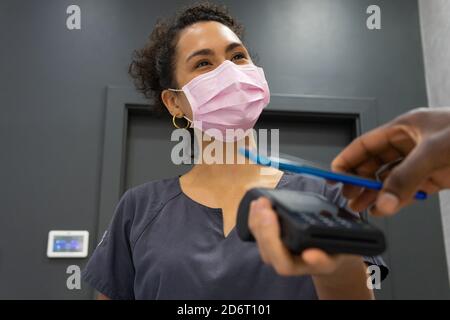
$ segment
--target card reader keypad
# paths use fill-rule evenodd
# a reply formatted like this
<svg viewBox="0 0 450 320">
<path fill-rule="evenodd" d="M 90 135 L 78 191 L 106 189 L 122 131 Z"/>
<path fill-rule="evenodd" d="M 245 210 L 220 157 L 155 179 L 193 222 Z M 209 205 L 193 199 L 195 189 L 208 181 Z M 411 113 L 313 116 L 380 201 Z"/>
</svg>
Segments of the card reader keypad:
<svg viewBox="0 0 450 320">
<path fill-rule="evenodd" d="M 362 226 L 357 220 L 351 221 L 348 219 L 344 219 L 325 211 L 323 211 L 319 214 L 308 212 L 303 212 L 296 215 L 296 220 L 301 223 L 318 226 L 322 225 L 330 227 L 339 227 L 348 229 L 355 228 L 361 228 Z"/>
</svg>

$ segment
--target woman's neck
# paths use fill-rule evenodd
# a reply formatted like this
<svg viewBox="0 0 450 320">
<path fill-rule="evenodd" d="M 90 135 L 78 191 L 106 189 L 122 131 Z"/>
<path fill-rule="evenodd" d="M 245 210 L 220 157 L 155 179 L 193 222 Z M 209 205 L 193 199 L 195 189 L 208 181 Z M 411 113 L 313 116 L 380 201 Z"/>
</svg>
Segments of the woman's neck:
<svg viewBox="0 0 450 320">
<path fill-rule="evenodd" d="M 191 182 L 199 183 L 208 185 L 213 184 L 217 186 L 226 185 L 241 184 L 259 179 L 262 174 L 262 167 L 253 163 L 238 152 L 238 148 L 243 147 L 255 150 L 257 146 L 253 134 L 250 134 L 244 139 L 237 142 L 230 142 L 230 143 L 215 141 L 202 141 L 201 149 L 197 157 L 196 165 L 186 174 Z M 279 170 L 268 168 L 264 168 L 264 175 L 272 173 L 275 175 L 279 173 Z"/>
</svg>

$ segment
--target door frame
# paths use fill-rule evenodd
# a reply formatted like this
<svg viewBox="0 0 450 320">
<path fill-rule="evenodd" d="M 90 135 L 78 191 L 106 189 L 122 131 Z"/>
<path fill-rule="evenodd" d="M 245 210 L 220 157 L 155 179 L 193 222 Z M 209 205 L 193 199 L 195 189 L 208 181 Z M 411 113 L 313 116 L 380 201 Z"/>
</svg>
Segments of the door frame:
<svg viewBox="0 0 450 320">
<path fill-rule="evenodd" d="M 117 204 L 124 192 L 126 160 L 126 146 L 128 127 L 128 118 L 130 111 L 140 109 L 148 109 L 152 104 L 151 100 L 146 99 L 132 87 L 128 87 L 109 85 L 106 89 L 106 104 L 104 128 L 104 134 L 99 195 L 98 218 L 96 225 L 96 235 L 93 239 L 94 243 L 98 243 L 107 227 Z M 316 118 L 322 117 L 339 119 L 343 117 L 355 120 L 356 136 L 360 135 L 378 126 L 377 103 L 376 98 L 364 97 L 344 97 L 286 94 L 271 94 L 271 100 L 266 110 L 281 113 L 303 115 Z M 392 299 L 391 281 L 388 277 L 383 283 L 383 298 Z M 388 221 L 384 218 L 378 219 L 377 223 L 388 235 Z M 388 249 L 384 256 L 389 265 L 390 258 Z"/>
</svg>

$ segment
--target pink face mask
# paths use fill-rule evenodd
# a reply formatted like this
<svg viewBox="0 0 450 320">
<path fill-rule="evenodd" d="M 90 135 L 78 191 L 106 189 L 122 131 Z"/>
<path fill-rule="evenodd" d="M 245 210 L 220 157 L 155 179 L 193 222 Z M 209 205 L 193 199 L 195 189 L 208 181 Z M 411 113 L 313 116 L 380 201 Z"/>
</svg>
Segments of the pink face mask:
<svg viewBox="0 0 450 320">
<path fill-rule="evenodd" d="M 191 106 L 193 116 L 191 127 L 197 128 L 218 140 L 229 142 L 237 140 L 245 136 L 238 134 L 237 129 L 245 131 L 253 128 L 263 109 L 270 102 L 270 94 L 268 85 L 264 75 L 263 69 L 252 64 L 238 65 L 226 59 L 222 64 L 212 71 L 202 74 L 193 79 L 180 89 L 168 89 L 172 91 L 183 91 Z"/>
</svg>

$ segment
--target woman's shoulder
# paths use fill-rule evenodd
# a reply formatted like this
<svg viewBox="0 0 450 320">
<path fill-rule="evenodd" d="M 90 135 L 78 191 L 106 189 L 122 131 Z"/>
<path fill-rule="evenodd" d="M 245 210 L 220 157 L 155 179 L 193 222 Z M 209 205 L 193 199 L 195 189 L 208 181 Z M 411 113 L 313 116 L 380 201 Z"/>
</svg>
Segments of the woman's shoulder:
<svg viewBox="0 0 450 320">
<path fill-rule="evenodd" d="M 179 187 L 179 179 L 177 175 L 176 177 L 172 177 L 154 180 L 149 181 L 135 186 L 126 191 L 133 194 L 134 201 L 137 203 L 149 203 L 155 205 L 159 203 L 163 203 L 178 195 L 182 191 Z"/>
<path fill-rule="evenodd" d="M 179 182 L 178 177 L 173 177 L 149 181 L 129 188 L 123 195 L 119 203 L 123 202 L 128 203 L 129 210 L 122 213 L 126 216 L 124 221 L 128 223 L 131 229 L 130 232 L 130 239 L 132 243 L 139 235 L 159 214 L 164 205 L 179 195 L 181 191 L 179 187 Z"/>
<path fill-rule="evenodd" d="M 153 211 L 166 202 L 180 193 L 177 183 L 178 183 L 178 177 L 170 177 L 172 178 L 167 178 L 149 181 L 129 188 L 124 192 L 119 201 L 119 205 L 123 202 L 129 204 L 126 206 L 133 208 L 133 215 L 143 212 Z"/>
</svg>

